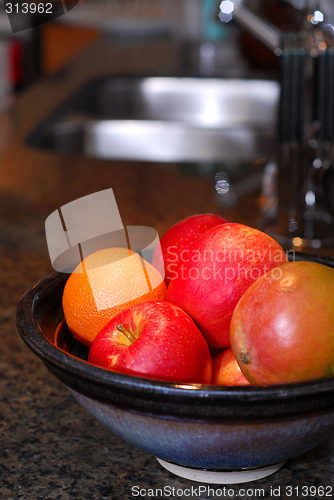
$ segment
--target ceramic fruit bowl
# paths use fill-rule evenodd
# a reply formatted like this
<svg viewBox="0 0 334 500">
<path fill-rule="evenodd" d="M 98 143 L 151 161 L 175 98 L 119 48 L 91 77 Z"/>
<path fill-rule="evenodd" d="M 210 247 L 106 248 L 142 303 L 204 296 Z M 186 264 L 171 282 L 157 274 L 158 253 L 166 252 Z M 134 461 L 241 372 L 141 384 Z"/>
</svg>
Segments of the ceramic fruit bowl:
<svg viewBox="0 0 334 500">
<path fill-rule="evenodd" d="M 76 342 L 68 330 L 64 321 L 61 303 L 63 288 L 68 276 L 59 272 L 48 276 L 25 293 L 17 308 L 17 327 L 22 338 L 27 345 L 44 363 L 50 372 L 66 386 L 81 405 L 101 423 L 118 436 L 156 457 L 162 466 L 179 476 L 202 482 L 231 484 L 249 481 L 264 477 L 278 470 L 285 461 L 315 447 L 334 432 L 334 377 L 330 378 L 286 385 L 231 387 L 168 383 L 115 373 L 87 363 L 87 348 Z M 298 258 L 314 260 L 334 267 L 334 260 L 317 258 L 300 254 Z"/>
</svg>

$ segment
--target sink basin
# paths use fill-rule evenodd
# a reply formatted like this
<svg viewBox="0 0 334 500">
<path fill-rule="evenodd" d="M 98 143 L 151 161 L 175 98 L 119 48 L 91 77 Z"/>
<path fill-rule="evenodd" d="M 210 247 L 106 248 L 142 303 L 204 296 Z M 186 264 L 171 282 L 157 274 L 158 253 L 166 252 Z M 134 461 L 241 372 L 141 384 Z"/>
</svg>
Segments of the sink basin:
<svg viewBox="0 0 334 500">
<path fill-rule="evenodd" d="M 52 150 L 57 153 L 74 153 L 96 158 L 107 159 L 166 162 L 207 162 L 243 160 L 247 161 L 272 154 L 275 141 L 279 92 L 279 85 L 276 81 L 182 77 L 120 77 L 112 76 L 97 79 L 84 85 L 29 133 L 27 143 L 35 148 Z"/>
</svg>

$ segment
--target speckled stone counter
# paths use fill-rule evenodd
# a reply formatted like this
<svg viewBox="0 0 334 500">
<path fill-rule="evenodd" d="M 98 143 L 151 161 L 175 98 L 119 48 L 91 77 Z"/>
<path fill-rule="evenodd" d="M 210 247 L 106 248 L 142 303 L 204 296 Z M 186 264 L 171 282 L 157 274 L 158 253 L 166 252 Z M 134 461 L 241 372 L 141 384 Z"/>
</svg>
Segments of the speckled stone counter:
<svg viewBox="0 0 334 500">
<path fill-rule="evenodd" d="M 185 169 L 177 165 L 156 165 L 140 163 L 122 163 L 92 160 L 75 156 L 57 156 L 49 153 L 33 151 L 25 146 L 23 139 L 30 122 L 29 105 L 36 108 L 36 99 L 51 99 L 47 80 L 22 97 L 23 108 L 18 107 L 1 117 L 0 124 L 0 364 L 0 424 L 1 428 L 0 461 L 0 498 L 4 500 L 67 499 L 93 500 L 146 498 L 334 498 L 334 437 L 329 436 L 327 441 L 315 449 L 286 463 L 280 471 L 265 479 L 242 485 L 211 487 L 175 477 L 160 467 L 156 459 L 126 443 L 105 429 L 78 405 L 66 388 L 50 375 L 40 360 L 35 357 L 23 343 L 16 330 L 15 313 L 18 301 L 27 288 L 52 271 L 47 249 L 44 231 L 44 221 L 49 214 L 62 205 L 84 195 L 112 187 L 125 225 L 147 225 L 156 228 L 160 234 L 180 218 L 198 212 L 216 212 L 233 221 L 256 225 L 258 217 L 257 193 L 242 201 L 236 209 L 222 209 L 217 200 L 212 175 L 200 173 L 195 169 Z M 132 57 L 125 58 L 123 48 L 121 56 L 113 53 L 119 64 L 118 70 L 124 70 L 134 62 Z M 150 47 L 150 60 L 161 59 L 161 50 Z M 140 71 L 151 70 L 142 66 L 145 57 L 141 57 Z M 135 58 L 135 64 L 139 65 L 140 56 Z"/>
</svg>

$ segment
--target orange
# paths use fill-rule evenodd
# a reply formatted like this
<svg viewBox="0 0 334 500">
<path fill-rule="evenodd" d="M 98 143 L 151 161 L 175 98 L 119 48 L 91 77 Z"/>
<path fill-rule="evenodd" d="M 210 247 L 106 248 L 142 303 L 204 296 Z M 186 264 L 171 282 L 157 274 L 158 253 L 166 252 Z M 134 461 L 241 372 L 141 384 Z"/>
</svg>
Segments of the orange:
<svg viewBox="0 0 334 500">
<path fill-rule="evenodd" d="M 150 300 L 164 300 L 166 293 L 166 285 L 162 276 L 156 268 L 146 261 L 138 254 L 126 248 L 115 247 L 99 250 L 87 256 L 70 275 L 64 287 L 62 302 L 65 320 L 70 331 L 77 340 L 89 347 L 100 329 L 114 316 L 134 303 Z"/>
</svg>

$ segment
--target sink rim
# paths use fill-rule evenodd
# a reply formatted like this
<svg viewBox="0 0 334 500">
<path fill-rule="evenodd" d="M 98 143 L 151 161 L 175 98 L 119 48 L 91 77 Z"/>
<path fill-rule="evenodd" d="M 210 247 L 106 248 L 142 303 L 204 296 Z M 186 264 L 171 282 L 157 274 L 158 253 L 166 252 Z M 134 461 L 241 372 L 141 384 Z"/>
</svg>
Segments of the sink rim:
<svg viewBox="0 0 334 500">
<path fill-rule="evenodd" d="M 27 134 L 26 139 L 27 144 L 35 149 L 50 150 L 56 154 L 73 153 L 98 159 L 152 161 L 163 162 L 179 162 L 252 160 L 272 152 L 276 138 L 277 113 L 279 98 L 279 84 L 276 80 L 227 78 L 225 79 L 189 76 L 148 76 L 112 75 L 92 79 L 81 85 L 59 106 Z M 257 96 L 265 101 L 271 91 L 272 103 L 265 102 L 265 106 L 270 107 L 271 113 L 260 118 L 232 123 L 232 126 L 217 125 L 217 121 L 208 119 L 200 120 L 160 119 L 156 118 L 110 117 L 101 119 L 81 113 L 80 101 L 91 88 L 111 87 L 111 93 L 116 87 L 120 90 L 125 81 L 132 94 L 145 91 L 156 100 L 168 91 L 167 102 L 174 88 L 192 86 L 188 92 L 194 94 L 200 89 L 215 89 L 216 94 L 229 88 L 235 99 L 240 89 L 247 90 L 253 97 L 253 106 Z M 157 141 L 155 151 L 148 145 L 145 153 L 144 142 L 138 150 L 138 140 L 140 135 L 144 137 L 151 135 Z M 118 144 L 114 152 L 108 151 L 108 142 L 106 138 L 98 139 L 97 134 L 105 135 L 108 130 L 114 134 L 113 145 Z M 269 93 L 261 95 L 253 90 L 260 83 Z M 134 135 L 128 133 L 131 127 L 137 130 L 137 142 Z M 70 147 L 71 133 L 76 142 L 76 147 Z M 211 107 L 214 102 L 211 95 L 209 102 Z M 120 141 L 120 131 L 123 131 L 123 140 Z M 70 117 L 77 112 L 76 120 Z M 164 144 L 164 137 L 171 139 Z M 180 146 L 181 138 L 183 142 L 183 150 Z M 219 150 L 219 140 L 222 146 Z M 124 150 L 120 151 L 122 143 Z M 67 132 L 69 136 L 64 140 Z M 58 144 L 63 139 L 62 145 Z"/>
</svg>

